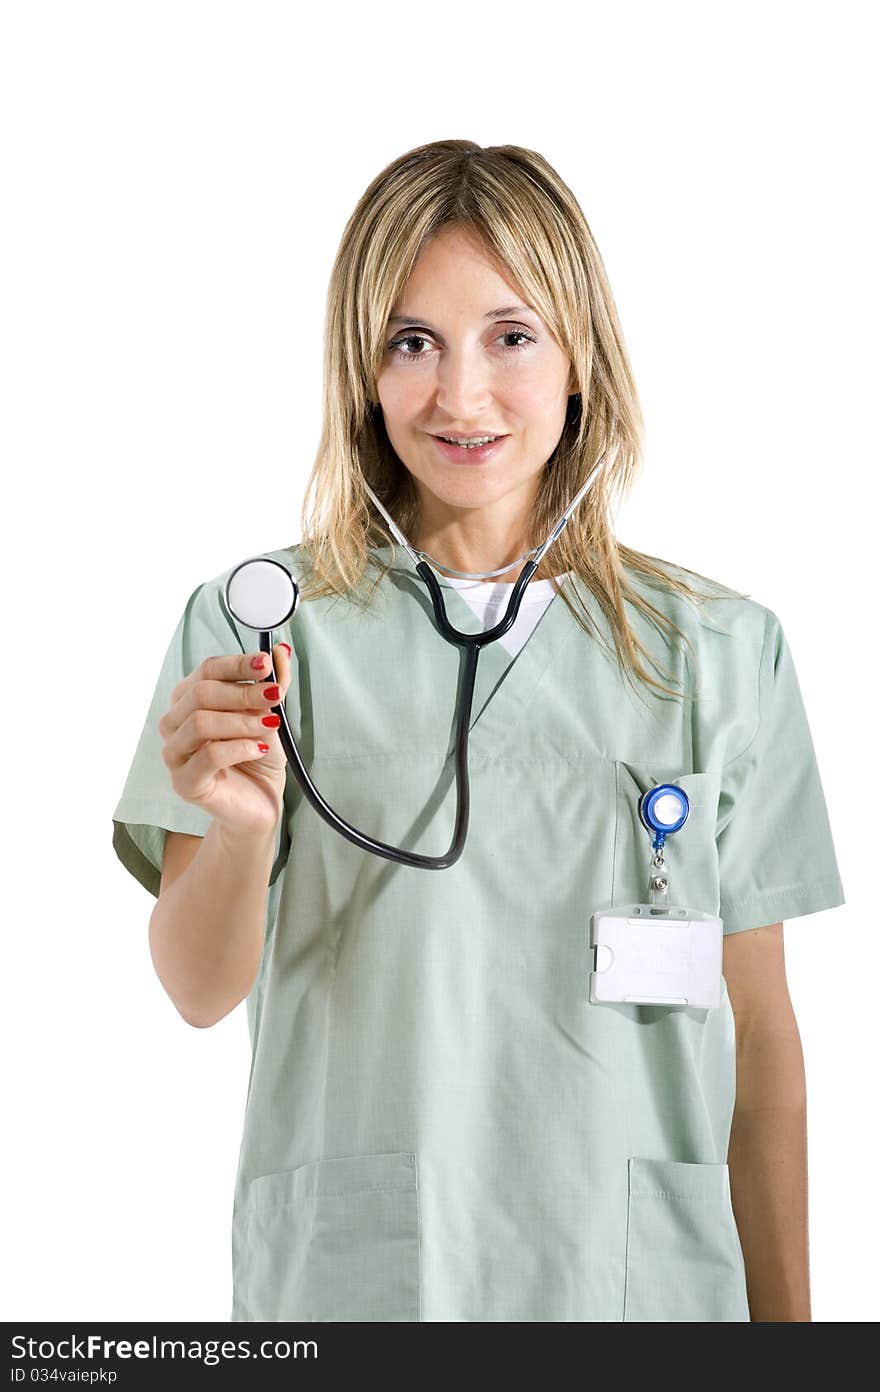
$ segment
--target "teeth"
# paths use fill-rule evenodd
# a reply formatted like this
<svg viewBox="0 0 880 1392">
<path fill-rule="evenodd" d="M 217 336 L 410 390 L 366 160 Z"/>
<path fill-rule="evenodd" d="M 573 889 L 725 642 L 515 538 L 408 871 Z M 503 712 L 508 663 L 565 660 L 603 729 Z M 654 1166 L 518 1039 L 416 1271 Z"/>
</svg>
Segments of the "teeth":
<svg viewBox="0 0 880 1392">
<path fill-rule="evenodd" d="M 465 448 L 475 448 L 487 443 L 500 437 L 490 437 L 480 437 L 472 440 L 464 441 L 448 437 L 439 437 L 449 443 Z"/>
</svg>

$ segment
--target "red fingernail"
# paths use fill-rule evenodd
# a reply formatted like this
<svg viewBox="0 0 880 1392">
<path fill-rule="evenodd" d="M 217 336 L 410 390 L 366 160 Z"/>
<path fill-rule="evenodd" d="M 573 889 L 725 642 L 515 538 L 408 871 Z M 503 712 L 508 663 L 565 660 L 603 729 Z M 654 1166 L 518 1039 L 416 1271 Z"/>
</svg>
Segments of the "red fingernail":
<svg viewBox="0 0 880 1392">
<path fill-rule="evenodd" d="M 269 751 L 269 745 L 258 741 L 258 746 L 259 752 L 263 753 Z"/>
<path fill-rule="evenodd" d="M 272 728 L 277 728 L 280 724 L 280 717 L 276 715 L 270 715 L 262 718 L 261 723 L 265 726 Z"/>
<path fill-rule="evenodd" d="M 265 659 L 263 655 L 252 657 L 251 666 L 254 670 L 259 670 L 263 667 Z"/>
<path fill-rule="evenodd" d="M 276 704 L 280 700 L 280 690 L 278 685 L 272 684 L 274 685 L 263 686 L 263 696 Z"/>
<path fill-rule="evenodd" d="M 292 655 L 291 654 L 291 646 L 285 642 L 281 642 L 280 645 L 284 647 L 287 651 L 288 656 Z"/>
</svg>

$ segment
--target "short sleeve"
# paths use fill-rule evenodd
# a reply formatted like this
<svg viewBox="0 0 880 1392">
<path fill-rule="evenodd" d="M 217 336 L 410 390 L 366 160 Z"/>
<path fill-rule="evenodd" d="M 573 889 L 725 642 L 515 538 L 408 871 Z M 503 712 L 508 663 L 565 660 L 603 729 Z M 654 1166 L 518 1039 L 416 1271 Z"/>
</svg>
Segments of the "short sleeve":
<svg viewBox="0 0 880 1392">
<path fill-rule="evenodd" d="M 759 714 L 758 728 L 748 747 L 722 769 L 717 839 L 720 877 L 720 909 L 725 935 L 843 905 L 845 901 L 819 770 L 792 655 L 778 617 L 766 609 L 764 638 L 757 683 Z"/>
<path fill-rule="evenodd" d="M 146 718 L 113 817 L 112 845 L 122 865 L 155 897 L 159 896 L 166 830 L 204 836 L 213 820 L 209 813 L 177 796 L 171 784 L 170 774 L 161 756 L 162 742 L 157 723 L 170 705 L 173 688 L 209 655 L 247 651 L 238 630 L 222 604 L 220 579 L 200 584 L 188 599 L 170 640 L 146 714 Z M 285 822 L 281 817 L 276 842 L 276 854 L 269 883 L 273 885 L 284 865 L 289 847 Z"/>
</svg>

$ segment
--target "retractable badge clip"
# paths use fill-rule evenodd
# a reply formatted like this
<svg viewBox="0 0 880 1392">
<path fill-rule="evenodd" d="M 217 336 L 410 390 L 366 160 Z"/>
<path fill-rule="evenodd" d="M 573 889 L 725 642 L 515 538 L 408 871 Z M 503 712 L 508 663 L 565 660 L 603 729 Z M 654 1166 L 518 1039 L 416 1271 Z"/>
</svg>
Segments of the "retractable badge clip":
<svg viewBox="0 0 880 1392">
<path fill-rule="evenodd" d="M 638 809 L 641 823 L 653 837 L 649 879 L 649 902 L 596 911 L 591 919 L 590 947 L 595 950 L 594 967 L 590 974 L 590 1003 L 618 1002 L 692 1006 L 714 1008 L 720 1004 L 723 933 L 722 920 L 716 915 L 669 904 L 669 876 L 665 855 L 666 838 L 683 829 L 691 809 L 686 792 L 675 784 L 658 784 L 640 797 Z"/>
</svg>

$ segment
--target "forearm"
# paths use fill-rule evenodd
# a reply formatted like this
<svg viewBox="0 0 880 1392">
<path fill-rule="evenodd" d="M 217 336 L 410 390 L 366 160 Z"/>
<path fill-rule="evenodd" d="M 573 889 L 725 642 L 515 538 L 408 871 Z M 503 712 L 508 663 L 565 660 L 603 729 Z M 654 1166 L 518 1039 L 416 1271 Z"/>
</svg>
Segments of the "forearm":
<svg viewBox="0 0 880 1392">
<path fill-rule="evenodd" d="M 744 1256 L 751 1321 L 810 1321 L 807 1183 L 806 1091 L 802 1048 L 795 1017 L 790 1013 L 772 1030 L 764 1022 L 754 1027 L 737 1018 L 737 1067 L 736 1098 L 728 1156 L 732 1201 Z"/>
<path fill-rule="evenodd" d="M 150 918 L 149 936 L 152 959 L 159 979 L 184 1020 L 196 1026 L 210 1026 L 230 1012 L 250 991 L 259 967 L 264 938 L 267 890 L 275 850 L 275 833 L 260 835 L 233 832 L 213 820 L 193 860 L 159 897 Z"/>
</svg>

